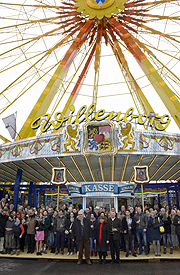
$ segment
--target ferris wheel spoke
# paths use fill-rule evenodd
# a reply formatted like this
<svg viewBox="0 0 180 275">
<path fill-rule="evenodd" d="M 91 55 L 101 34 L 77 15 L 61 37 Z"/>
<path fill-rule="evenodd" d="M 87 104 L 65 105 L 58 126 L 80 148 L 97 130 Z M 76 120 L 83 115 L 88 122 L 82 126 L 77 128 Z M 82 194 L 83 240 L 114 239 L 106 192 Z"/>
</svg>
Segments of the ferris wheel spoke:
<svg viewBox="0 0 180 275">
<path fill-rule="evenodd" d="M 145 2 L 145 0 L 143 1 L 136 1 L 133 3 L 134 2 L 129 2 L 124 4 L 125 7 L 131 7 L 135 6 L 133 7 L 145 6 L 149 6 L 153 5 L 153 6 L 155 5 L 167 3 L 174 2 L 178 1 L 176 0 L 161 0 L 153 1 Z"/>
<path fill-rule="evenodd" d="M 34 63 L 24 72 L 20 75 L 12 82 L 4 89 L 2 90 L 4 91 L 0 92 L 0 96 L 2 94 L 15 84 L 19 79 L 20 81 L 20 77 L 21 78 L 28 72 L 32 69 L 33 69 L 33 67 L 41 61 L 43 60 L 43 58 L 47 55 L 45 54 L 44 56 L 39 59 L 39 60 Z"/>
<path fill-rule="evenodd" d="M 42 4 L 42 1 L 35 1 L 41 3 L 40 5 L 25 4 L 11 3 L 5 3 L 1 2 L 0 4 L 4 6 L 12 6 L 19 7 L 17 6 L 23 7 L 38 8 L 42 8 L 55 9 L 59 9 L 60 7 L 61 6 L 51 5 L 49 4 L 48 6 L 46 3 Z"/>
<path fill-rule="evenodd" d="M 99 79 L 100 62 L 101 45 L 102 33 L 102 26 L 103 28 L 102 24 L 98 26 L 97 32 L 96 45 L 95 54 L 94 69 L 95 73 L 94 77 L 94 81 L 93 94 L 92 103 L 97 104 L 98 89 Z"/>
<path fill-rule="evenodd" d="M 19 67 L 18 66 L 23 64 L 23 63 L 27 62 L 27 59 L 23 60 L 20 62 L 16 62 L 16 59 L 17 61 L 19 60 L 19 56 L 17 57 L 7 65 L 3 68 L 2 69 L 0 72 L 0 73 L 4 73 L 4 72 L 9 70 L 15 67 Z M 46 53 L 46 51 L 42 51 L 44 52 L 41 52 L 33 56 L 28 58 L 28 61 L 30 61 L 30 60 L 39 56 Z M 10 64 L 14 63 L 15 61 L 16 63 L 12 65 Z"/>
<path fill-rule="evenodd" d="M 62 112 L 65 116 L 68 116 L 70 111 L 69 108 L 69 106 L 74 104 L 80 91 L 85 79 L 86 75 L 87 74 L 89 69 L 92 62 L 93 57 L 96 49 L 96 42 L 93 47 L 91 52 L 90 52 L 89 56 L 81 73 L 70 95 L 68 99 Z"/>
<path fill-rule="evenodd" d="M 176 80 L 176 81 L 180 82 L 180 78 L 171 71 L 173 70 L 171 70 L 163 63 L 157 58 L 155 54 L 153 54 L 151 50 L 148 48 L 151 47 L 147 44 L 141 42 L 136 38 L 133 36 L 132 36 L 134 40 L 139 46 L 140 47 L 149 55 L 151 56 L 152 60 L 156 60 L 156 62 L 158 62 L 161 66 L 161 67 L 166 69 L 169 75 L 172 75 Z M 179 59 L 179 58 L 175 56 L 173 56 L 164 52 L 163 53 L 163 54 L 167 55 L 172 58 L 171 59 L 169 62 L 173 59 L 173 60 L 176 59 L 178 63 Z M 153 49 L 158 49 L 154 47 L 153 47 Z M 179 53 L 175 54 L 178 55 L 180 52 L 180 50 Z"/>
<path fill-rule="evenodd" d="M 36 84 L 42 79 L 55 68 L 57 64 L 56 64 L 46 72 L 40 77 L 36 80 L 29 86 L 24 90 L 13 100 L 6 106 L 5 106 L 1 112 L 0 111 L 0 115 L 3 113 L 11 106 L 21 97 L 27 92 Z"/>
<path fill-rule="evenodd" d="M 64 57 L 61 61 L 60 64 L 53 75 L 51 79 L 38 100 L 23 126 L 19 134 L 20 134 L 21 137 L 27 136 L 31 137 L 34 133 L 34 131 L 33 130 L 29 130 L 29 127 L 34 118 L 39 116 L 42 112 L 46 112 L 53 98 L 57 91 L 57 89 L 62 82 L 62 81 L 68 70 L 79 50 L 79 49 L 85 41 L 87 37 L 93 26 L 93 25 L 94 20 L 89 19 L 85 24 L 66 53 Z"/>
<path fill-rule="evenodd" d="M 28 72 L 32 69 L 39 63 L 48 55 L 49 55 L 54 51 L 60 46 L 62 46 L 65 41 L 67 41 L 68 38 L 70 38 L 70 35 L 65 36 L 59 43 L 58 43 L 51 48 L 46 51 L 44 51 L 45 54 L 39 59 L 35 62 L 36 63 L 31 64 L 31 66 L 19 76 L 10 84 L 1 92 L 0 91 L 0 95 L 4 93 L 6 91 L 12 86 L 16 83 Z M 29 61 L 30 59 L 36 57 L 34 56 L 28 59 Z M 27 62 L 27 59 L 23 60 L 25 61 L 21 61 L 23 62 Z M 8 67 L 6 70 L 10 69 L 11 67 Z M 38 57 L 40 54 L 37 54 Z M 12 50 L 16 50 L 14 49 L 16 48 L 12 49 Z M 18 65 L 18 64 L 19 63 L 15 64 Z M 77 31 L 76 29 L 75 32 Z M 42 54 L 43 52 L 40 53 Z M 13 67 L 15 66 L 11 66 Z M 9 51 L 8 52 L 9 54 Z M 2 71 L 3 73 L 3 70 Z"/>
<path fill-rule="evenodd" d="M 133 99 L 139 113 L 140 113 L 140 109 L 138 106 L 137 102 L 139 102 L 142 109 L 145 113 L 149 113 L 154 111 L 153 110 L 151 106 L 145 96 L 142 91 L 129 69 L 129 67 L 125 57 L 121 49 L 118 41 L 110 26 L 108 26 L 109 32 L 112 38 L 113 42 L 111 42 L 111 47 L 115 54 L 119 65 L 121 69 L 123 75 L 128 86 L 128 87 Z M 136 98 L 134 98 L 134 93 L 136 96 Z"/>
<path fill-rule="evenodd" d="M 2 113 L 15 103 L 20 102 L 22 97 L 28 99 L 28 95 L 42 85 L 42 93 L 30 113 L 21 130 L 21 137 L 29 137 L 35 135 L 36 131 L 29 131 L 31 121 L 39 115 L 47 111 L 53 115 L 58 106 L 68 117 L 70 104 L 78 104 L 77 100 L 84 96 L 90 101 L 101 103 L 99 100 L 111 97 L 127 96 L 133 104 L 139 113 L 143 111 L 147 114 L 153 110 L 154 104 L 149 92 L 159 96 L 161 101 L 172 116 L 179 128 L 180 123 L 176 117 L 180 117 L 179 95 L 180 80 L 179 73 L 180 37 L 179 33 L 180 21 L 180 0 L 128 0 L 111 14 L 107 14 L 100 18 L 96 9 L 91 9 L 87 2 L 82 0 L 15 0 L 8 3 L 0 3 L 1 12 L 0 45 L 1 66 L 0 71 L 3 83 L 0 95 Z M 118 80 L 114 80 L 115 74 L 109 74 L 107 83 L 103 83 L 106 75 L 104 63 L 109 58 L 115 61 L 120 69 Z M 88 71 L 92 74 L 93 66 L 89 69 L 93 59 L 95 57 L 94 67 L 95 71 L 94 84 L 92 75 L 85 78 Z M 113 86 L 113 92 L 108 92 L 108 87 L 121 84 L 122 90 Z M 92 25 L 88 25 L 89 18 L 93 18 Z M 118 0 L 114 0 L 115 6 L 120 4 Z M 107 55 L 102 55 L 107 46 Z M 90 53 L 95 47 L 95 51 L 92 57 Z M 9 74 L 13 77 L 9 81 Z M 112 53 L 108 52 L 109 47 Z M 78 37 L 81 32 L 82 36 Z"/>
<path fill-rule="evenodd" d="M 66 88 L 61 95 L 60 98 L 55 104 L 51 112 L 51 115 L 53 115 L 58 106 L 66 92 L 70 84 L 74 84 L 74 87 L 66 103 L 62 112 L 65 116 L 68 116 L 70 111 L 69 109 L 68 109 L 70 105 L 73 105 L 82 87 L 87 73 L 90 67 L 94 53 L 95 49 L 95 45 L 92 44 L 90 48 L 88 49 L 91 50 L 91 47 L 92 49 L 91 53 L 89 54 L 89 51 L 86 50 L 86 52 L 83 58 L 80 62 L 79 66 L 75 68 L 75 74 L 69 79 L 67 81 L 68 84 Z M 77 81 L 78 82 L 73 82 L 73 80 L 76 75 L 79 71 L 80 67 L 82 67 L 83 63 L 87 57 L 88 55 L 90 55 L 89 56 L 79 77 Z M 93 49 L 92 47 L 93 46 Z"/>
<path fill-rule="evenodd" d="M 180 127 L 180 104 L 174 92 L 170 89 L 154 67 L 143 53 L 136 43 L 132 38 L 130 34 L 128 34 L 128 31 L 124 29 L 123 28 L 114 18 L 110 19 L 109 20 L 114 28 L 114 29 L 127 46 L 132 54 L 133 54 L 139 65 L 146 75 L 148 79 L 158 94 L 168 110 L 176 122 L 179 127 Z M 126 39 L 121 35 L 126 35 Z"/>
<path fill-rule="evenodd" d="M 180 43 L 180 41 L 177 40 L 171 36 L 162 32 L 156 30 L 147 26 L 148 25 L 140 24 L 139 27 L 142 27 L 140 28 L 145 29 L 149 31 L 153 34 L 156 34 L 157 36 L 157 34 L 161 36 L 162 37 L 168 38 L 169 39 L 175 42 Z"/>
</svg>

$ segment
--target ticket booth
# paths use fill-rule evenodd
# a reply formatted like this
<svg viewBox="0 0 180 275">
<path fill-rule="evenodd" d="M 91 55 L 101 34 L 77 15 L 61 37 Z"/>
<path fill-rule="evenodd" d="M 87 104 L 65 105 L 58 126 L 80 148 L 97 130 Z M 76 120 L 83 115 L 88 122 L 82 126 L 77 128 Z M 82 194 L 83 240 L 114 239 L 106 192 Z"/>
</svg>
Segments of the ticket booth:
<svg viewBox="0 0 180 275">
<path fill-rule="evenodd" d="M 111 210 L 113 206 L 115 209 L 117 213 L 118 211 L 118 198 L 133 198 L 136 185 L 136 184 L 132 183 L 118 182 L 95 182 L 97 183 L 91 182 L 86 182 L 78 183 L 80 182 L 76 183 L 68 183 L 66 184 L 68 191 L 69 196 L 72 198 L 72 202 L 76 204 L 82 204 L 82 207 L 85 211 L 85 208 L 90 206 L 93 205 L 94 207 L 97 206 L 106 208 L 107 210 Z"/>
</svg>

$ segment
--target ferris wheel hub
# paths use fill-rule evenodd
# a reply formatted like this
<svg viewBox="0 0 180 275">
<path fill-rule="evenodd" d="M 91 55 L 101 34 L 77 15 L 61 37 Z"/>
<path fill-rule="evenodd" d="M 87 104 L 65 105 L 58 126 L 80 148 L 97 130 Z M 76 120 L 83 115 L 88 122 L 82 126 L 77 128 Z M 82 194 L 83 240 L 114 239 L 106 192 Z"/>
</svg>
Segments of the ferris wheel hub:
<svg viewBox="0 0 180 275">
<path fill-rule="evenodd" d="M 83 16 L 89 16 L 90 19 L 95 18 L 101 19 L 104 17 L 108 17 L 109 19 L 112 15 L 117 14 L 119 14 L 119 11 L 125 9 L 124 4 L 128 1 L 126 0 L 83 0 L 77 0 L 77 2 L 74 6 L 78 7 L 77 11 L 82 13 Z"/>
</svg>

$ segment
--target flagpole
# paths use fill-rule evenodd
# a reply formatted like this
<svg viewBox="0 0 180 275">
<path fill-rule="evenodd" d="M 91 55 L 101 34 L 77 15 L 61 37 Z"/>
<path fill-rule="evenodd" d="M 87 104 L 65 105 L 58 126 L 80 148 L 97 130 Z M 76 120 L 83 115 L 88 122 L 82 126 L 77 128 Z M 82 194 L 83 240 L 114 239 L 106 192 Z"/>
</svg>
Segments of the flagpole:
<svg viewBox="0 0 180 275">
<path fill-rule="evenodd" d="M 16 131 L 12 125 L 8 124 L 7 125 L 6 127 L 5 125 L 6 129 L 9 127 L 11 127 L 18 136 L 21 140 L 22 139 L 18 132 Z M 14 139 L 15 139 L 15 138 L 14 137 Z"/>
<path fill-rule="evenodd" d="M 57 212 L 59 209 L 59 186 L 58 184 L 58 189 L 57 202 Z"/>
<path fill-rule="evenodd" d="M 142 207 L 144 213 L 144 197 L 143 184 L 141 184 L 141 188 L 142 200 Z"/>
</svg>

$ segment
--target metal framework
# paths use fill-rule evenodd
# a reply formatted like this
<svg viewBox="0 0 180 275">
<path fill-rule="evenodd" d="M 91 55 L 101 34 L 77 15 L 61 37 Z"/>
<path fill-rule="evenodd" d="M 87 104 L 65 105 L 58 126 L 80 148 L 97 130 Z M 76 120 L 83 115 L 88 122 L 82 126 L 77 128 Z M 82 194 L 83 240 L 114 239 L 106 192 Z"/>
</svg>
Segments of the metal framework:
<svg viewBox="0 0 180 275">
<path fill-rule="evenodd" d="M 1 107 L 0 114 L 2 114 L 25 94 L 30 93 L 42 80 L 46 83 L 43 90 L 19 132 L 21 138 L 33 137 L 37 132 L 30 127 L 33 120 L 49 110 L 53 103 L 55 107 L 53 113 L 60 105 L 64 115 L 68 116 L 70 111 L 69 107 L 76 102 L 84 84 L 93 59 L 95 75 L 94 82 L 91 86 L 92 93 L 83 96 L 90 97 L 95 104 L 101 97 L 99 93 L 101 72 L 101 65 L 103 57 L 103 47 L 108 47 L 115 58 L 120 68 L 119 74 L 124 78 L 123 82 L 127 87 L 127 93 L 131 96 L 137 111 L 146 113 L 155 112 L 155 106 L 145 89 L 149 86 L 156 92 L 177 125 L 180 129 L 180 97 L 178 90 L 180 85 L 179 70 L 180 37 L 178 32 L 180 16 L 179 8 L 180 4 L 179 0 L 151 1 L 144 0 L 130 1 L 115 1 L 117 9 L 106 0 L 103 9 L 99 11 L 98 7 L 94 8 L 94 4 L 87 6 L 86 1 L 76 0 L 67 0 L 58 5 L 43 1 L 43 5 L 37 1 L 26 1 L 12 3 L 0 3 L 0 8 L 5 11 L 10 11 L 9 22 L 13 22 L 17 18 L 17 23 L 8 25 L 5 18 L 1 18 L 6 22 L 0 30 L 4 37 L 0 46 L 6 49 L 1 51 L 2 62 L 1 75 L 5 76 L 25 66 L 23 70 L 21 70 L 5 85 L 0 93 Z M 137 77 L 133 67 L 136 63 L 141 70 L 141 77 Z M 146 79 L 146 84 L 141 84 L 141 78 Z M 161 22 L 162 28 L 157 27 L 157 22 Z M 35 28 L 35 35 L 30 33 Z M 100 168 L 103 161 L 99 161 Z M 63 57 L 59 54 L 63 51 Z M 23 10 L 27 11 L 24 16 Z M 130 64 L 133 58 L 133 65 Z M 8 140 L 2 137 L 5 142 Z"/>
</svg>

